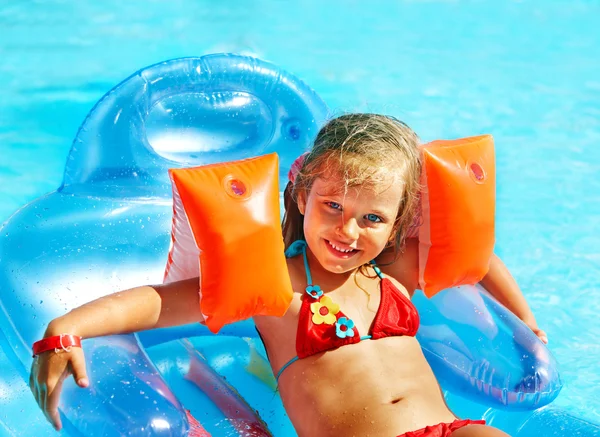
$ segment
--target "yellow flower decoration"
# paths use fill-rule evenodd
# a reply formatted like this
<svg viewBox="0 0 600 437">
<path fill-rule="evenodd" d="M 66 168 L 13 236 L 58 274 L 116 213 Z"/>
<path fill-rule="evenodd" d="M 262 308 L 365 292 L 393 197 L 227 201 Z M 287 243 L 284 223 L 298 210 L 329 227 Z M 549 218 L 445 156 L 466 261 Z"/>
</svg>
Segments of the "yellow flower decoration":
<svg viewBox="0 0 600 437">
<path fill-rule="evenodd" d="M 312 319 L 313 323 L 318 325 L 324 323 L 329 325 L 333 325 L 336 321 L 336 315 L 340 309 L 339 305 L 333 302 L 329 296 L 324 296 L 317 302 L 311 303 L 310 307 L 313 314 Z"/>
</svg>

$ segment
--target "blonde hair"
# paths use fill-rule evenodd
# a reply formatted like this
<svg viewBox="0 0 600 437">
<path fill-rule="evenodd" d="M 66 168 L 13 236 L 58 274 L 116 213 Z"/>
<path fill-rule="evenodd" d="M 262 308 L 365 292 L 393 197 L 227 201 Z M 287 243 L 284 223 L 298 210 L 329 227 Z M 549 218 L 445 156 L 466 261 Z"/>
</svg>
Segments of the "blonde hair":
<svg viewBox="0 0 600 437">
<path fill-rule="evenodd" d="M 295 240 L 304 239 L 303 223 L 304 218 L 298 209 L 297 196 L 302 192 L 308 194 L 316 178 L 328 172 L 334 172 L 344 178 L 346 191 L 349 187 L 365 184 L 380 182 L 386 173 L 381 170 L 392 170 L 398 172 L 404 184 L 403 194 L 394 226 L 390 243 L 396 252 L 403 246 L 407 233 L 415 218 L 417 212 L 420 189 L 421 157 L 418 149 L 419 139 L 415 132 L 404 123 L 393 117 L 375 114 L 358 113 L 342 115 L 329 121 L 318 133 L 312 149 L 305 158 L 293 184 L 289 182 L 284 194 L 285 212 L 283 223 L 283 235 L 286 249 Z"/>
</svg>

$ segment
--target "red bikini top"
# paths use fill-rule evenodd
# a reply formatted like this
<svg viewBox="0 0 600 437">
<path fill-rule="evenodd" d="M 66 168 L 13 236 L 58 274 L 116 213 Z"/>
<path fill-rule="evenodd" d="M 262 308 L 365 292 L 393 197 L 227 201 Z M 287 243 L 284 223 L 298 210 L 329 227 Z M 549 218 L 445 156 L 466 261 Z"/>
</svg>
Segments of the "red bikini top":
<svg viewBox="0 0 600 437">
<path fill-rule="evenodd" d="M 300 250 L 304 257 L 308 285 L 302 298 L 296 341 L 296 348 L 297 356 L 284 365 L 277 374 L 277 379 L 288 366 L 299 359 L 305 358 L 312 355 L 369 339 L 378 339 L 391 336 L 415 336 L 419 327 L 419 315 L 414 305 L 389 279 L 384 277 L 379 268 L 373 264 L 374 270 L 380 278 L 381 296 L 380 304 L 369 334 L 361 337 L 353 321 L 345 316 L 338 306 L 329 296 L 325 295 L 318 285 L 313 285 L 306 255 L 306 243 L 302 241 L 293 244 L 286 252 L 287 257 L 296 255 Z"/>
<path fill-rule="evenodd" d="M 409 299 L 396 288 L 388 278 L 382 277 L 380 284 L 381 290 L 381 301 L 369 334 L 361 337 L 352 319 L 348 319 L 340 309 L 338 304 L 335 304 L 329 296 L 323 295 L 316 298 L 306 293 L 302 299 L 296 342 L 296 350 L 299 358 L 304 358 L 314 354 L 337 348 L 344 345 L 357 343 L 366 339 L 378 339 L 391 336 L 415 336 L 419 326 L 419 316 L 417 310 Z"/>
</svg>

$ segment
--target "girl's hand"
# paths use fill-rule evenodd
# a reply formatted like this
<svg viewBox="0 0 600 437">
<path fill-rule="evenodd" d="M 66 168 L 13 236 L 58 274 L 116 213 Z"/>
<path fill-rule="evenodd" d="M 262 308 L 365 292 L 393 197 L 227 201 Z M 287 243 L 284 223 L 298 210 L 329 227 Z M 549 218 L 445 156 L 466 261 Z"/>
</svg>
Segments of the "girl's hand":
<svg viewBox="0 0 600 437">
<path fill-rule="evenodd" d="M 59 400 L 63 382 L 72 373 L 78 386 L 83 388 L 88 387 L 89 383 L 87 376 L 83 350 L 78 347 L 73 347 L 70 352 L 62 351 L 57 352 L 49 351 L 43 353 L 35 357 L 32 365 L 29 383 L 32 392 L 39 406 L 42 410 L 48 420 L 54 427 L 57 431 L 61 431 L 62 425 L 58 411 Z"/>
<path fill-rule="evenodd" d="M 538 337 L 544 344 L 548 344 L 548 337 L 545 331 L 544 331 L 540 329 L 539 328 L 536 323 L 530 324 L 531 323 L 526 323 L 530 328 Z"/>
</svg>

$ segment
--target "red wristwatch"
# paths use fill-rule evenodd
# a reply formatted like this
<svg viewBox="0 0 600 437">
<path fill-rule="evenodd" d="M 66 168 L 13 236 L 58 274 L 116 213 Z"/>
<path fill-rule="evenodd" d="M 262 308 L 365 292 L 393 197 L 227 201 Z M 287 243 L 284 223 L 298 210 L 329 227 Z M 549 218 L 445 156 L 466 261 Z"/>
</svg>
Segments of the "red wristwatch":
<svg viewBox="0 0 600 437">
<path fill-rule="evenodd" d="M 79 336 L 68 334 L 62 334 L 57 336 L 53 336 L 37 341 L 33 344 L 33 357 L 47 351 L 52 350 L 58 352 L 62 350 L 66 352 L 70 351 L 72 347 L 81 347 L 81 337 Z"/>
</svg>

